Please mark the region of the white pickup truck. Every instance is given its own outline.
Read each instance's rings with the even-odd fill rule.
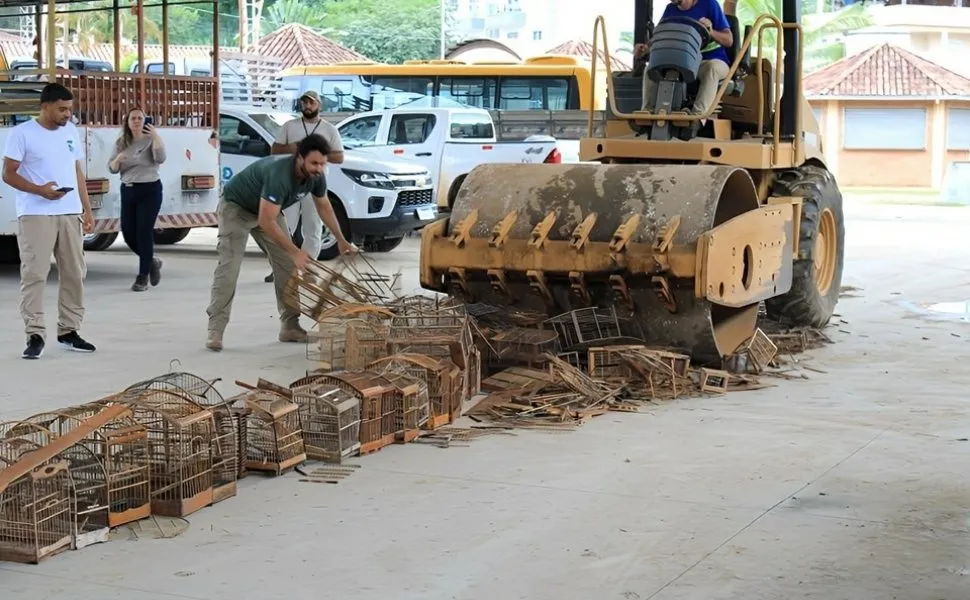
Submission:
[[[426,167],[420,164],[363,154],[346,147],[345,158],[341,165],[329,164],[326,172],[329,195],[345,236],[370,251],[387,252],[397,247],[407,234],[437,219],[438,213],[433,198],[433,180]],[[220,108],[220,123],[219,127],[221,178],[223,184],[245,167],[259,158],[270,155],[271,145],[281,131],[283,124],[297,115],[256,108],[223,104]],[[338,255],[335,237],[325,228],[319,260],[330,260]]]
[[[532,135],[521,141],[498,142],[496,138],[495,126],[489,111],[460,105],[455,107],[413,107],[357,113],[337,124],[345,148],[352,148],[381,159],[403,159],[423,166],[428,169],[435,184],[435,202],[440,212],[450,211],[459,187],[467,174],[477,165],[489,163],[558,163],[562,160],[555,138],[547,135]]]

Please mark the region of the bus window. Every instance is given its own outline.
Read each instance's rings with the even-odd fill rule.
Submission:
[[[353,81],[350,79],[332,79],[328,78],[322,80],[320,92],[321,94],[322,112],[338,112],[355,110],[355,104],[353,94]]]
[[[438,96],[469,106],[488,109],[494,108],[495,91],[497,87],[496,78],[456,77],[454,78],[440,78],[438,89]]]
[[[569,83],[567,79],[546,77],[520,78],[503,77],[501,81],[499,109],[506,110],[566,110],[569,97]]]
[[[453,113],[449,129],[451,139],[462,140],[493,139],[495,134],[493,125],[488,115],[472,113]]]
[[[380,110],[394,108],[406,103],[433,94],[433,79],[426,77],[390,77],[374,76],[370,92],[372,104],[372,110]]]

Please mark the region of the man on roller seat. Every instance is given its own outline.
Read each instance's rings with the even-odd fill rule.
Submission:
[[[702,60],[698,75],[699,88],[693,105],[689,112],[693,114],[703,114],[712,106],[719,84],[729,73],[729,60],[725,48],[733,46],[733,35],[729,24],[721,7],[716,0],[671,0],[659,21],[675,16],[686,17],[696,20],[706,27],[711,37],[711,41],[702,51]],[[650,111],[650,102],[656,83],[649,78],[644,69],[643,82],[643,111]],[[642,56],[647,50],[646,44],[637,44],[635,51],[637,56]]]

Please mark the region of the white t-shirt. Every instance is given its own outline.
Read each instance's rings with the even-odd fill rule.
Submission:
[[[4,148],[4,157],[21,162],[18,174],[34,184],[43,185],[52,181],[59,187],[74,188],[59,199],[52,201],[41,196],[16,190],[16,207],[18,217],[26,215],[51,215],[82,214],[82,205],[77,187],[86,183],[77,181],[76,162],[85,159],[76,126],[70,122],[55,130],[49,130],[40,125],[34,118],[13,128],[10,132]]]

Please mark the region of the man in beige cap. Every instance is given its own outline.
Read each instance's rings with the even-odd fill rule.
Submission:
[[[272,154],[294,154],[298,143],[305,138],[314,133],[322,136],[330,146],[331,150],[327,157],[328,163],[341,164],[345,158],[341,138],[335,126],[320,117],[321,103],[319,95],[315,90],[307,90],[298,98],[302,115],[285,123],[279,136],[272,146]],[[323,224],[319,216],[312,196],[308,194],[302,198],[300,202],[288,208],[284,213],[291,235],[302,214],[302,233],[303,241],[302,248],[313,260],[317,259],[321,251]],[[269,283],[274,280],[271,272],[264,280]]]

